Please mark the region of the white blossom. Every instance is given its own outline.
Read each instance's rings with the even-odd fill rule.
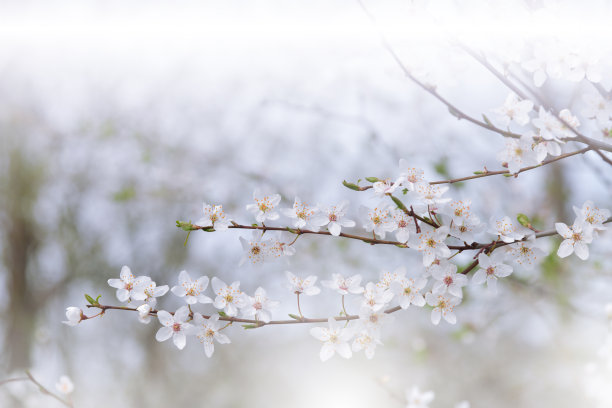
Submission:
[[[271,256],[271,247],[273,246],[273,242],[269,239],[264,240],[262,235],[258,230],[253,231],[251,239],[248,240],[242,237],[238,237],[244,250],[244,254],[238,266],[244,265],[247,261],[254,265],[261,264]]]
[[[383,344],[380,339],[380,335],[378,331],[362,330],[356,334],[352,344],[352,351],[357,352],[363,350],[365,354],[368,359],[372,359],[374,357],[376,346]]]
[[[427,278],[419,278],[415,280],[411,278],[402,278],[391,283],[390,289],[398,300],[399,304],[402,309],[407,309],[412,304],[416,306],[421,307],[425,305],[425,298],[421,292],[427,283]]]
[[[596,119],[598,124],[601,126],[609,126],[612,124],[611,120],[612,116],[612,103],[597,93],[589,93],[584,95],[582,99],[585,102],[584,107],[581,113],[587,118],[592,119]]]
[[[83,314],[83,313],[81,309],[77,307],[69,307],[67,308],[66,309],[66,316],[67,320],[62,322],[63,323],[69,326],[76,326],[82,320]]]
[[[184,270],[180,272],[178,279],[178,284],[171,289],[172,293],[179,297],[185,298],[186,303],[191,305],[199,302],[205,304],[213,302],[211,298],[203,294],[209,283],[209,278],[206,276],[202,276],[196,280],[192,280],[187,271]]]
[[[511,243],[517,240],[522,239],[525,235],[513,224],[509,216],[505,216],[500,220],[496,220],[493,216],[490,220],[488,232],[496,236],[501,240],[506,243]]]
[[[516,263],[524,267],[529,270],[532,269],[540,258],[546,254],[537,246],[535,240],[535,235],[531,233],[526,240],[521,241],[511,244],[509,249],[509,253]]]
[[[511,121],[515,122],[519,125],[523,126],[530,122],[529,114],[532,110],[534,105],[532,101],[526,100],[520,100],[516,94],[510,93],[506,98],[503,106],[492,110],[498,123],[501,127],[506,128],[509,126]]]
[[[289,282],[289,289],[293,292],[297,294],[302,294],[310,296],[316,295],[320,293],[320,288],[315,285],[318,277],[313,275],[307,277],[303,279],[296,276],[290,271],[285,271],[285,274]]]
[[[555,223],[555,227],[557,231],[564,239],[560,245],[557,254],[559,257],[564,258],[575,252],[578,257],[583,260],[588,259],[589,251],[587,244],[591,243],[593,239],[592,228],[589,223],[575,222],[570,229],[565,223]]]
[[[362,206],[360,209],[360,213],[364,222],[363,226],[367,232],[374,232],[380,239],[384,239],[387,232],[392,232],[395,227],[394,223],[390,215],[390,210],[388,207],[384,207],[371,209]]]
[[[337,352],[341,357],[349,359],[352,355],[351,348],[348,343],[352,337],[351,329],[347,328],[341,328],[332,316],[328,320],[329,328],[321,327],[315,327],[310,330],[310,334],[318,340],[322,341],[323,345],[320,352],[320,357],[322,361],[328,361]]]
[[[315,231],[315,232],[319,231],[320,225],[315,221],[319,221],[316,217],[319,211],[317,207],[312,207],[301,201],[299,197],[296,197],[293,206],[290,208],[282,210],[284,215],[293,220],[293,225],[295,228]]]
[[[429,291],[426,295],[427,304],[434,307],[431,314],[431,320],[434,325],[438,325],[442,317],[450,324],[456,324],[456,317],[454,313],[454,307],[458,305],[461,301],[461,298],[443,294],[436,294]]]
[[[203,344],[206,356],[210,358],[214,351],[214,340],[220,344],[227,344],[231,343],[230,339],[224,334],[220,332],[219,325],[219,315],[214,315],[207,319],[203,317],[200,313],[194,313],[194,326],[192,330],[198,340]]]
[[[67,395],[71,394],[74,390],[74,385],[70,378],[66,375],[64,375],[59,378],[59,380],[55,385],[56,390],[62,394]]]
[[[576,215],[576,221],[582,223],[587,223],[596,231],[602,231],[608,228],[602,224],[610,217],[610,210],[606,209],[601,209],[595,206],[592,201],[586,201],[581,208],[574,206],[573,205],[573,209]]]
[[[428,205],[438,205],[446,203],[452,200],[449,198],[443,198],[442,195],[448,190],[449,186],[443,186],[434,184],[430,184],[426,182],[419,182],[414,185],[414,191],[422,203]]]
[[[407,404],[406,408],[429,408],[429,405],[433,400],[435,396],[434,392],[432,391],[421,392],[418,387],[414,386],[411,390],[406,392]]]
[[[242,309],[243,317],[254,317],[258,320],[267,323],[271,321],[271,310],[277,308],[281,303],[277,301],[273,301],[268,298],[265,290],[260,286],[255,292],[253,297],[249,296],[246,299],[246,304]]]
[[[417,234],[413,238],[409,244],[410,247],[423,253],[423,265],[427,267],[432,264],[436,257],[448,258],[450,255],[450,250],[444,242],[448,235],[449,229],[446,225],[433,230],[427,230]]]
[[[109,279],[108,283],[110,287],[117,288],[116,296],[120,302],[124,302],[134,300],[145,300],[147,296],[144,294],[144,289],[148,284],[151,279],[146,276],[141,276],[135,277],[128,266],[123,266],[120,273],[120,279]]]
[[[258,190],[256,190],[253,195],[254,203],[246,205],[246,210],[254,214],[257,222],[262,223],[266,220],[277,220],[279,217],[279,213],[274,209],[280,202],[281,198],[279,194],[265,195]]]
[[[213,226],[216,231],[222,231],[227,230],[230,224],[230,221],[224,212],[222,205],[215,205],[213,206],[203,202],[203,217],[194,224],[202,227]]]
[[[216,297],[213,304],[216,309],[223,309],[228,316],[236,316],[239,308],[243,308],[246,304],[245,294],[239,290],[240,283],[238,280],[228,286],[223,281],[216,277],[213,277],[211,282],[213,290],[216,295]]]
[[[478,259],[480,268],[474,274],[472,278],[472,284],[479,284],[486,282],[488,290],[493,293],[497,293],[497,279],[508,276],[512,273],[513,269],[511,266],[503,263],[504,256],[503,252],[495,251],[490,256],[483,253],[479,254]]]
[[[157,297],[161,297],[167,293],[169,289],[168,285],[157,286],[155,281],[149,281],[144,287],[143,291],[146,297],[144,300],[146,304],[149,304],[153,309],[157,303]]]
[[[497,153],[497,159],[501,162],[507,164],[509,173],[515,174],[522,168],[538,164],[537,160],[537,156],[535,152],[532,148],[534,142],[533,141],[529,134],[524,134],[518,140],[513,138],[506,138],[504,149]]]
[[[454,296],[461,298],[463,298],[462,287],[468,284],[468,280],[465,275],[457,273],[457,266],[451,262],[439,265],[438,265],[431,268],[431,275],[437,282],[434,284],[433,289],[434,293],[439,294],[443,294],[447,292]]]
[[[375,311],[379,310],[386,306],[392,299],[394,295],[391,291],[383,287],[377,285],[372,282],[368,282],[365,287],[363,295],[362,307],[368,307]]]
[[[360,284],[362,277],[358,274],[346,278],[340,274],[334,273],[331,280],[321,281],[322,285],[328,288],[337,291],[340,295],[345,295],[350,293],[357,294],[363,293],[364,289]]]
[[[359,318],[358,323],[359,327],[368,331],[376,331],[380,330],[383,325],[390,322],[394,319],[390,314],[386,313],[382,310],[376,311],[369,307],[362,307],[359,312]]]
[[[393,194],[403,181],[402,176],[393,182],[389,179],[381,180],[373,183],[373,189],[375,193],[379,196],[384,196],[388,194]]]
[[[396,209],[391,212],[391,214],[394,223],[395,235],[398,242],[405,243],[409,240],[411,233],[416,233],[416,228],[415,223],[413,218],[400,209]]]
[[[150,312],[152,309],[151,305],[147,303],[145,303],[137,307],[138,317],[140,322],[146,324],[148,324],[151,320]]]
[[[178,349],[181,350],[186,346],[186,335],[193,327],[191,324],[186,322],[190,312],[187,306],[182,306],[173,315],[163,309],[157,312],[158,321],[163,325],[156,333],[156,340],[160,342],[167,340],[171,337],[173,338],[173,342]]]
[[[409,166],[408,162],[404,159],[399,160],[400,177],[402,180],[402,185],[410,191],[413,191],[415,184],[419,183],[424,181],[424,173],[422,169]]]
[[[338,206],[325,207],[321,209],[321,213],[313,217],[312,222],[321,227],[326,225],[330,233],[335,236],[339,236],[341,232],[342,227],[349,228],[353,227],[356,225],[355,221],[345,218],[346,213],[346,209],[348,206],[348,201],[342,201]]]

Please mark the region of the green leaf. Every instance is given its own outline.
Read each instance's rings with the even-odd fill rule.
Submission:
[[[369,182],[374,183],[379,181],[380,180],[376,177],[366,177],[365,179]]]
[[[100,299],[102,295],[98,295],[95,300],[96,304],[99,304],[99,299]]]
[[[297,231],[289,227],[285,228],[288,229],[286,230],[294,234],[297,234]]]
[[[514,177],[514,176],[513,174],[505,173],[502,175],[505,177]]]
[[[244,324],[241,326],[245,329],[254,329],[260,327],[259,325],[253,324]]]
[[[391,194],[391,198],[395,204],[396,204],[398,208],[402,210],[406,210],[406,208],[404,204],[399,199],[392,195]]]
[[[474,171],[473,174],[477,175],[484,174],[486,173],[483,171]]]
[[[188,222],[178,221],[177,219],[176,223],[177,227],[189,232],[190,231],[194,230],[193,225],[192,226],[191,222]]]
[[[293,314],[288,314],[288,316],[296,320],[301,320],[301,317],[297,315]]]
[[[528,216],[524,214],[520,213],[517,216],[517,221],[523,226],[529,228],[531,228],[532,225],[530,220]]]
[[[360,187],[353,183],[350,183],[346,181],[343,181],[343,185],[348,188],[357,191],[361,191]]]
[[[482,116],[485,123],[490,126],[494,126],[491,122],[487,117],[487,116],[483,114]]]
[[[95,305],[97,303],[90,295],[86,294],[84,295],[86,299],[91,305]]]
[[[227,314],[223,311],[218,311],[218,314],[223,317],[227,317]]]
[[[202,228],[203,231],[208,232],[213,232],[217,231],[213,228],[215,227],[205,227],[207,228]]]

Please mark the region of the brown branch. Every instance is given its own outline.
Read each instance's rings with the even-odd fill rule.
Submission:
[[[546,160],[542,161],[540,164],[526,167],[519,169],[516,174],[517,174],[543,166],[563,159],[569,157],[587,152],[595,149],[589,146],[582,149],[572,152],[563,154],[553,158]],[[485,177],[496,175],[508,174],[512,174],[509,170],[495,171],[488,171],[483,172],[483,173],[465,177],[453,179],[430,182],[429,184],[451,184],[463,181]],[[596,150],[596,152],[601,153]]]
[[[260,327],[268,325],[281,325],[307,323],[323,323],[327,322],[329,318],[303,318],[287,320],[273,320],[267,323],[260,320],[248,319],[220,315],[219,320],[223,321],[250,324]],[[94,305],[88,304],[87,307],[101,309],[102,311],[111,310],[134,311],[138,309],[129,307],[97,304]],[[359,315],[349,315],[345,316],[331,316],[337,321],[350,321],[359,319]],[[397,306],[385,310],[384,313],[390,314],[401,310],[401,306]],[[156,316],[158,312],[157,310],[151,310],[148,315]],[[202,314],[203,317],[207,319],[211,317],[211,315]],[[192,318],[194,313],[189,313]]]
[[[62,398],[50,391],[39,382],[33,377],[29,370],[26,370],[25,372],[29,380],[33,383],[38,387],[40,392],[51,397],[55,399],[64,405],[70,408],[73,408],[74,406],[72,402],[68,400]]]

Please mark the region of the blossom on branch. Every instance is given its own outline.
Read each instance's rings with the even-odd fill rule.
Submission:
[[[301,201],[299,197],[296,197],[292,208],[282,210],[285,216],[293,220],[293,224],[294,228],[311,230],[316,232],[319,231],[320,225],[315,221],[320,221],[315,217],[319,212],[318,207],[311,207]]]
[[[206,276],[202,276],[193,282],[187,271],[184,270],[180,272],[178,279],[178,284],[171,289],[172,293],[179,297],[185,298],[186,303],[191,305],[199,302],[205,304],[213,302],[211,298],[203,294],[209,283],[209,278]]]
[[[310,334],[318,340],[322,341],[323,345],[320,352],[320,357],[322,361],[328,361],[337,352],[341,357],[349,359],[352,355],[351,348],[348,343],[353,336],[350,328],[341,328],[332,316],[328,320],[328,328],[322,327],[315,327],[310,330]]]
[[[82,321],[83,317],[83,313],[81,309],[77,307],[70,307],[66,308],[66,316],[67,320],[61,322],[69,326],[75,326]]]
[[[273,301],[268,298],[265,290],[260,286],[255,292],[253,297],[247,295],[245,304],[242,309],[243,317],[255,317],[255,319],[266,323],[270,322],[271,318],[270,310],[277,308],[281,303],[277,301]]]
[[[409,247],[413,248],[422,253],[423,255],[423,265],[427,267],[431,265],[436,258],[436,257],[447,258],[450,256],[450,250],[444,242],[448,235],[449,229],[446,225],[436,229],[423,231],[422,233],[416,235],[409,243]]]
[[[593,239],[592,228],[589,223],[575,222],[570,229],[565,223],[555,223],[555,227],[557,231],[564,239],[558,249],[557,254],[559,257],[564,258],[575,252],[578,257],[583,260],[588,259],[589,251],[587,244],[591,243]]]
[[[274,209],[280,202],[281,198],[279,194],[268,195],[264,195],[257,189],[253,194],[254,203],[246,205],[246,210],[254,214],[257,222],[262,223],[266,220],[277,220],[279,217],[279,213]]]
[[[213,290],[216,295],[216,297],[213,304],[216,309],[223,309],[228,316],[236,316],[239,308],[243,308],[247,304],[246,295],[239,290],[240,282],[236,281],[228,286],[223,281],[216,277],[213,277],[211,282]]]
[[[214,341],[216,341],[220,344],[227,344],[231,343],[230,339],[224,334],[220,332],[219,325],[219,315],[214,315],[207,319],[203,317],[200,313],[194,313],[194,320],[193,318],[194,325],[191,331],[203,345],[206,356],[210,358],[214,351]]]
[[[148,285],[151,279],[147,276],[143,276],[135,277],[128,266],[123,266],[120,273],[120,279],[109,279],[108,283],[110,287],[117,288],[116,294],[117,298],[120,302],[128,302],[132,300],[145,300],[147,297],[144,292],[145,287]]]
[[[408,163],[405,159],[399,159],[400,178],[402,178],[402,185],[409,191],[414,191],[415,184],[425,181],[424,176],[424,172],[421,168],[410,167]]]
[[[488,290],[493,293],[497,293],[497,279],[508,276],[512,273],[513,269],[511,266],[503,263],[504,256],[503,252],[496,251],[489,255],[483,253],[479,254],[478,259],[480,268],[474,274],[472,278],[472,284],[479,284],[486,282]]]
[[[454,264],[449,262],[431,267],[431,275],[437,282],[434,284],[433,289],[434,293],[443,294],[447,292],[454,296],[461,298],[463,297],[462,288],[463,286],[467,285],[468,281],[465,275],[457,273],[457,266]]]
[[[339,294],[344,295],[351,293],[355,294],[359,294],[364,292],[364,288],[360,284],[362,278],[359,274],[344,278],[346,277],[340,274],[332,274],[332,280],[321,281],[322,285],[330,289],[337,291]]]
[[[392,211],[387,207],[376,208],[372,209],[362,206],[360,209],[361,216],[364,222],[363,226],[367,232],[372,232],[381,239],[384,239],[386,233],[394,230],[395,226],[389,212]]]
[[[163,309],[157,312],[158,321],[163,325],[156,333],[156,340],[160,342],[167,340],[171,337],[173,338],[173,342],[178,349],[181,350],[186,346],[186,335],[193,327],[191,324],[186,322],[189,315],[189,310],[187,306],[182,306],[173,315]]]
[[[495,115],[497,122],[501,127],[505,128],[509,127],[511,121],[515,121],[518,125],[523,126],[529,123],[530,119],[529,114],[532,110],[534,105],[532,101],[526,100],[520,100],[516,94],[510,93],[506,98],[503,106],[492,110]]]
[[[348,201],[342,201],[339,205],[322,208],[320,214],[313,216],[312,223],[320,227],[326,226],[331,235],[338,236],[340,235],[342,227],[349,228],[353,227],[356,225],[355,221],[345,218],[346,211],[346,207],[348,207]]]
[[[302,294],[310,296],[316,295],[320,293],[321,289],[315,285],[318,277],[313,275],[307,277],[303,279],[299,278],[289,271],[286,271],[285,274],[289,282],[289,289],[296,294]]]
[[[428,292],[426,295],[427,304],[434,307],[431,314],[431,320],[434,325],[438,325],[442,317],[450,324],[456,324],[456,317],[454,313],[454,307],[458,305],[461,301],[461,298],[437,293]]]
[[[194,224],[202,227],[213,226],[216,231],[221,231],[227,230],[230,224],[230,221],[224,212],[221,205],[217,205],[213,206],[203,202],[203,217]]]

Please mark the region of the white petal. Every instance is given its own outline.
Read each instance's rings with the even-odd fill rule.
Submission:
[[[125,302],[129,300],[129,291],[125,289],[118,289],[116,293],[116,295],[117,299],[121,302]]]
[[[186,337],[184,333],[179,332],[174,334],[173,338],[173,342],[178,349],[181,350],[185,347],[186,343]]]
[[[564,258],[568,256],[574,251],[574,247],[571,242],[570,240],[564,240],[561,244],[557,252],[557,255],[562,258]]]
[[[454,313],[452,312],[446,312],[448,313],[444,314],[444,318],[447,322],[451,324],[455,324],[456,322],[456,317]]]
[[[479,285],[485,282],[486,278],[486,273],[484,269],[480,269],[476,272],[475,272],[472,278],[472,283],[478,285]]]
[[[311,328],[310,333],[316,339],[321,341],[325,341],[329,340],[329,331],[326,329],[322,327],[313,327],[315,328]]]
[[[439,310],[435,309],[433,309],[431,315],[431,320],[434,325],[438,325],[441,319],[441,313]]]
[[[328,225],[328,229],[331,234],[338,237],[341,232],[341,226],[336,222],[332,222]]]
[[[579,242],[575,244],[574,249],[577,256],[582,260],[584,260],[588,259],[589,255],[589,250],[587,245],[581,242]]]
[[[173,325],[174,323],[174,319],[172,315],[168,312],[164,310],[160,310],[157,314],[158,319],[162,325],[168,327]]]
[[[342,357],[347,359],[352,357],[352,353],[351,349],[348,343],[341,343],[336,345],[336,352]]]
[[[324,343],[320,351],[320,358],[322,362],[329,360],[335,353],[335,349],[333,345],[329,343]]]
[[[156,336],[156,340],[159,342],[165,341],[171,337],[173,332],[172,328],[168,327],[162,327],[157,331]]]
[[[132,276],[132,274],[130,268],[127,266],[123,266],[120,273],[120,278],[125,282],[129,280]]]

